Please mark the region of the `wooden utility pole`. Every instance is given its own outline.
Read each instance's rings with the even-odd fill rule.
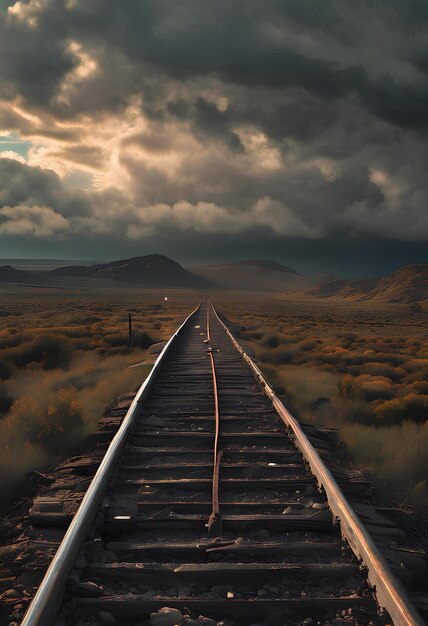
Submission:
[[[128,343],[130,349],[132,346],[132,315],[129,311],[128,316],[128,322],[129,338]]]

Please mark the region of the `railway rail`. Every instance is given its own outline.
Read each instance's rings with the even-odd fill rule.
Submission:
[[[22,621],[22,626],[70,626],[92,624],[141,625],[150,621],[160,626],[177,623],[210,626],[220,621],[238,624],[296,624],[327,623],[419,625],[424,623],[343,493],[358,486],[349,481],[339,485],[324,463],[314,441],[310,441],[225,325],[208,299],[203,301],[165,345],[152,371],[137,394],[110,445]]]

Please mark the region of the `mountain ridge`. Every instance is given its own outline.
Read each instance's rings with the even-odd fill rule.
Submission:
[[[421,302],[428,299],[428,264],[410,264],[397,269],[388,276],[376,278],[369,278],[331,281],[306,290],[306,295],[321,298],[330,298],[359,301],[366,300],[380,303],[397,304],[409,304]]]
[[[133,283],[149,287],[205,288],[213,288],[218,287],[215,283],[194,274],[175,261],[163,255],[153,254],[86,266],[63,266],[50,271],[49,274],[54,276],[106,278],[123,282]]]
[[[288,293],[297,292],[333,278],[330,274],[319,273],[312,275],[302,275],[292,268],[283,265],[275,261],[260,259],[249,259],[245,260],[213,265],[190,266],[189,270],[198,275],[213,281],[227,289],[243,291],[278,292]]]
[[[49,281],[44,279],[44,277],[37,273],[24,270],[17,269],[10,265],[2,265],[0,268],[0,283],[6,282],[25,285],[38,286],[41,284],[48,284]]]
[[[0,265],[0,282],[38,287],[42,286],[60,288],[65,284],[69,287],[73,286],[75,278],[92,279],[92,284],[102,285],[103,280],[108,279],[122,283],[154,288],[226,289],[240,291],[272,292],[319,299],[327,299],[358,302],[371,302],[381,304],[416,304],[428,301],[428,264],[409,264],[399,268],[387,276],[375,278],[338,279],[327,274],[302,275],[293,269],[273,261],[261,259],[249,259],[223,264],[185,268],[175,261],[163,255],[152,254],[90,265],[65,265],[49,271],[33,271],[14,268],[11,264]]]
[[[246,259],[244,260],[236,261],[229,264],[229,265],[234,266],[239,266],[258,267],[268,273],[275,272],[275,271],[279,272],[288,273],[296,276],[301,274],[292,268],[283,265],[274,260],[254,259]]]

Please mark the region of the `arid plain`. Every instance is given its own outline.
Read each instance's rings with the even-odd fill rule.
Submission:
[[[200,298],[195,292],[172,294],[165,314],[164,293],[124,287],[90,288],[82,283],[82,289],[49,289],[10,285],[1,286],[0,375],[0,430],[0,464],[3,478],[0,496],[8,503],[18,487],[26,487],[21,479],[25,473],[51,465],[80,449],[87,434],[94,430],[106,406],[117,396],[141,384],[148,372],[153,358],[146,352],[149,346],[168,337]],[[128,312],[133,316],[133,347],[128,346]]]
[[[402,305],[369,304],[307,299],[288,294],[222,291],[212,291],[212,298],[218,310],[231,322],[233,330],[255,359],[284,401],[300,419],[338,429],[340,438],[347,446],[342,451],[344,464],[353,464],[369,473],[373,484],[384,491],[395,505],[424,509],[428,503],[427,462],[425,451],[428,443],[426,420],[428,408],[428,339],[425,310]],[[119,394],[131,390],[141,383],[150,368],[150,345],[165,340],[199,301],[200,291],[151,290],[107,283],[101,286],[89,286],[83,281],[79,288],[59,289],[1,285],[0,378],[1,445],[2,499],[8,502],[18,486],[25,486],[24,474],[33,470],[40,471],[79,449],[88,433],[94,429],[105,407]],[[133,348],[128,347],[128,312],[133,315]]]

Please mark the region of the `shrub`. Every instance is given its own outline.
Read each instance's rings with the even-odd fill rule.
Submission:
[[[0,414],[7,413],[12,405],[14,400],[11,396],[8,388],[5,383],[0,383]]]
[[[405,371],[400,368],[391,366],[386,363],[373,362],[371,363],[366,363],[364,367],[364,373],[369,374],[374,376],[378,376],[387,377],[394,381],[398,381],[405,376]]]
[[[80,316],[78,315],[69,319],[69,324],[83,325],[84,324],[93,324],[99,322],[103,321],[101,320],[103,319],[98,316],[92,315],[84,315]]]
[[[258,359],[264,362],[271,363],[275,365],[280,365],[291,364],[296,353],[296,349],[286,349],[281,347],[277,347],[270,350],[265,350],[257,351],[256,355]]]
[[[317,346],[317,342],[313,340],[309,339],[308,339],[301,342],[300,349],[303,351],[313,351]]]
[[[281,341],[281,336],[277,333],[273,332],[273,333],[266,334],[261,340],[261,344],[266,347],[271,348],[276,348],[280,345]]]
[[[398,386],[393,384],[389,378],[383,377],[374,377],[370,375],[360,375],[356,380],[357,384],[361,387],[362,394],[365,400],[369,402],[376,400],[390,400],[395,394]]]
[[[424,422],[428,420],[428,395],[418,395],[413,393],[400,398],[396,398],[384,402],[377,406],[374,412],[379,425],[391,426],[399,424],[404,421]]]
[[[72,388],[60,388],[55,396],[51,398],[45,407],[31,397],[23,397],[14,402],[5,420],[11,439],[25,441],[38,446],[47,451],[55,453],[67,444],[71,433],[83,424],[82,410],[77,398],[76,390]]]
[[[0,359],[0,380],[3,381],[8,379],[12,375],[13,369],[12,365],[7,361],[3,359]]]
[[[416,381],[408,385],[407,389],[406,390],[408,394],[411,393],[419,394],[424,395],[428,395],[428,381],[424,380],[425,381]]]
[[[349,400],[350,399],[354,400],[360,398],[362,395],[362,390],[361,386],[357,381],[355,377],[348,374],[339,379],[338,388],[340,396],[345,399]]]
[[[33,340],[33,341],[25,343],[10,351],[9,356],[19,368],[31,363],[40,363],[44,370],[48,370],[60,367],[65,367],[69,365],[72,357],[72,346],[71,342],[68,338],[61,335],[43,334]]]
[[[245,331],[243,327],[243,337],[247,338],[248,339],[253,339],[258,340],[262,338],[262,333],[258,331],[245,328]]]
[[[127,334],[114,333],[114,334],[107,335],[104,337],[104,341],[108,346],[115,347],[125,346],[128,345],[129,339]]]
[[[9,335],[5,337],[1,337],[0,342],[0,349],[4,349],[17,347],[23,343],[32,339],[32,335],[28,333],[24,334],[16,331],[16,329],[11,329]]]
[[[145,349],[151,346],[156,341],[150,334],[145,331],[136,331],[133,335],[132,345],[140,348]]]

